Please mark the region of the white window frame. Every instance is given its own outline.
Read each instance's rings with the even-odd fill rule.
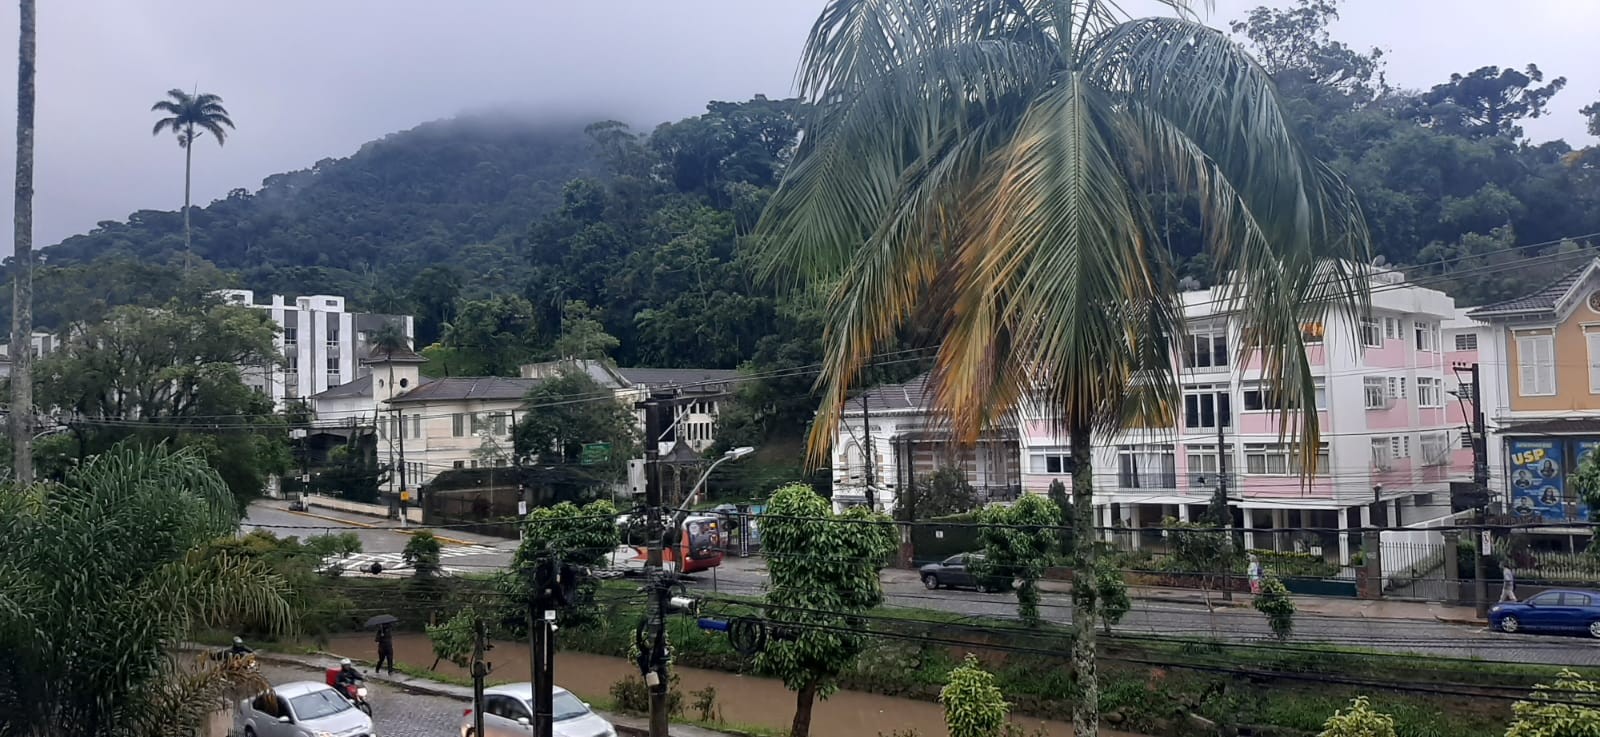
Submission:
[[[1443,407],[1442,379],[1431,377],[1418,377],[1416,381],[1417,385],[1418,406],[1428,408],[1439,408]]]
[[[1421,434],[1419,441],[1419,450],[1422,460],[1421,466],[1432,467],[1448,465],[1452,449],[1448,434],[1444,432],[1430,432]]]
[[[1252,413],[1263,413],[1280,411],[1282,407],[1281,401],[1273,401],[1269,407],[1268,399],[1276,399],[1266,381],[1244,383],[1241,388],[1241,399],[1239,412]],[[1326,380],[1322,377],[1314,377],[1314,408],[1319,411],[1327,410],[1327,399]],[[1250,394],[1259,394],[1258,401],[1262,408],[1251,409]]]
[[[1383,317],[1384,338],[1387,340],[1398,340],[1403,339],[1402,328],[1403,323],[1399,318],[1395,317]]]
[[[1391,376],[1387,378],[1387,388],[1389,399],[1398,400],[1407,398],[1407,379],[1403,376]]]
[[[1438,342],[1434,326],[1430,322],[1420,321],[1413,321],[1416,349],[1421,352],[1437,352]]]
[[[1228,369],[1230,360],[1229,345],[1226,327],[1204,327],[1198,328],[1183,337],[1182,354],[1180,358],[1183,368],[1194,370],[1207,370]]]
[[[452,416],[452,437],[460,438],[465,437],[466,431],[465,415],[462,413],[454,413]]]
[[[1380,410],[1388,408],[1391,404],[1387,380],[1380,376],[1368,376],[1363,378],[1364,402],[1365,408],[1369,410]]]
[[[1379,348],[1383,347],[1382,327],[1379,321],[1372,317],[1364,317],[1359,320],[1358,332],[1362,345],[1369,348]]]
[[[1454,342],[1455,350],[1459,352],[1470,351],[1476,351],[1478,347],[1477,333],[1460,333],[1454,336]]]
[[[1183,401],[1182,414],[1180,418],[1185,432],[1216,431],[1219,422],[1223,428],[1234,427],[1233,416],[1234,412],[1231,388],[1228,384],[1211,384],[1186,387],[1183,391]],[[1202,421],[1207,397],[1213,411],[1213,424],[1207,425]],[[1195,402],[1195,424],[1191,426],[1189,422],[1189,407],[1191,396]]]
[[[1257,476],[1281,476],[1298,475],[1301,470],[1297,461],[1297,448],[1291,444],[1267,443],[1244,443],[1244,468],[1246,474]],[[1317,455],[1318,475],[1326,475],[1330,470],[1330,452],[1328,443],[1320,443]]]
[[[1589,386],[1590,394],[1600,394],[1600,325],[1583,325],[1587,352]]]
[[[1071,454],[1069,446],[1038,446],[1028,448],[1029,461],[1028,468],[1030,474],[1053,475],[1063,475],[1067,473],[1066,469],[1070,462]],[[1049,471],[1050,461],[1056,461],[1058,471]]]
[[[1524,397],[1545,396],[1553,396],[1557,394],[1555,363],[1555,351],[1553,331],[1547,331],[1540,334],[1525,334],[1516,336],[1518,381],[1519,395]]]
[[[1372,465],[1375,470],[1386,471],[1392,469],[1394,460],[1389,437],[1375,437],[1370,440]]]

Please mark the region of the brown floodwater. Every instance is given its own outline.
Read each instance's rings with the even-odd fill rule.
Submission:
[[[811,734],[832,737],[875,737],[898,730],[914,730],[921,737],[949,737],[943,723],[943,709],[938,703],[851,691],[840,691],[814,706]],[[686,711],[692,712],[690,692],[714,685],[722,717],[729,722],[787,730],[794,714],[795,696],[779,680],[685,667],[673,669],[681,678],[680,689],[684,694]],[[636,665],[624,659],[562,650],[555,663],[555,682],[586,700],[608,699],[612,684],[623,678],[639,677]],[[488,659],[493,667],[490,682],[513,682],[530,680],[527,643],[496,641]],[[421,634],[397,634],[394,641],[397,662],[425,669],[434,661],[430,642]],[[370,662],[377,656],[371,634],[354,634],[330,638],[328,651]],[[1066,737],[1073,734],[1069,723],[1018,717],[1015,721],[1031,730],[1042,727],[1051,737]],[[448,661],[439,663],[437,672],[466,678],[466,672]],[[1138,737],[1131,734],[1102,729],[1103,737]]]

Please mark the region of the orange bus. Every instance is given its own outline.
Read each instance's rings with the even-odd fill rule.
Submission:
[[[663,565],[666,570],[687,574],[708,570],[720,566],[724,556],[723,519],[715,515],[691,515],[684,520],[681,534],[676,543],[663,549]],[[642,518],[621,518],[618,523],[623,529],[626,543],[614,552],[612,565],[629,573],[643,570],[648,554],[648,544],[643,533]]]

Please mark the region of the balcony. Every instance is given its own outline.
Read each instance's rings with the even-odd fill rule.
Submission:
[[[1117,484],[1120,489],[1174,490],[1178,488],[1176,473],[1171,471],[1153,472],[1134,472],[1122,471],[1117,474]]]
[[[1214,489],[1217,484],[1219,474],[1215,472],[1196,471],[1186,474],[1188,488],[1195,488]],[[1238,474],[1230,472],[1223,475],[1226,487],[1230,489],[1240,489]]]

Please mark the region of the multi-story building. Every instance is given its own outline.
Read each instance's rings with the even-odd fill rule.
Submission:
[[[1485,325],[1478,342],[1486,418],[1491,427],[1488,455],[1492,490],[1514,515],[1532,522],[1553,523],[1588,520],[1588,510],[1566,479],[1583,459],[1600,445],[1600,262],[1599,258],[1576,268],[1532,294],[1470,310],[1471,318]]]
[[[252,290],[223,290],[217,293],[226,302],[268,311],[279,329],[278,344],[283,354],[283,362],[272,367],[253,367],[245,371],[245,382],[257,390],[270,395],[281,409],[291,400],[302,399],[361,378],[367,374],[362,361],[369,353],[369,336],[388,324],[399,327],[410,340],[414,335],[413,317],[345,312],[345,297],[325,295],[300,296],[291,303],[283,295],[272,295],[266,304],[257,303]]]
[[[1126,528],[1129,543],[1158,539],[1163,518],[1197,519],[1211,500],[1220,476],[1248,547],[1286,548],[1299,542],[1338,551],[1338,560],[1349,561],[1353,529],[1410,524],[1448,514],[1450,481],[1470,476],[1470,455],[1458,452],[1464,444],[1460,410],[1449,409],[1458,383],[1450,364],[1453,345],[1444,344],[1443,322],[1458,318],[1453,300],[1441,292],[1407,283],[1398,272],[1376,268],[1369,270],[1372,298],[1370,315],[1329,314],[1324,321],[1304,325],[1308,358],[1315,384],[1320,445],[1303,456],[1296,442],[1298,421],[1290,421],[1286,435],[1274,389],[1264,380],[1260,351],[1240,351],[1241,325],[1220,290],[1196,290],[1180,295],[1188,327],[1172,360],[1182,396],[1174,427],[1132,429],[1096,439],[1093,451],[1096,507],[1102,529]],[[864,453],[862,412],[857,406],[845,410],[835,445],[835,498],[843,504],[864,500],[865,459],[877,458],[878,499],[893,499],[894,484],[905,483],[903,463],[916,470],[938,464],[938,450],[919,459],[897,448],[942,448],[919,382],[867,393],[876,457]],[[1056,479],[1070,485],[1069,444],[1046,417],[1027,416],[962,454],[945,453],[974,480],[982,478],[1042,494]],[[1289,530],[1326,530],[1312,539],[1291,540]],[[1304,475],[1302,458],[1315,458],[1314,472]]]
[[[34,332],[31,337],[31,347],[35,358],[41,358],[49,355],[59,349],[63,343],[61,337],[53,333],[43,332]],[[10,377],[12,364],[9,344],[0,344],[0,378]]]
[[[708,449],[715,441],[715,428],[722,404],[732,395],[738,374],[737,370],[688,368],[623,368],[592,360],[569,360],[527,364],[520,367],[523,378],[548,378],[565,368],[576,368],[586,373],[600,385],[613,390],[617,400],[631,407],[650,396],[651,392],[670,391],[680,396],[672,429],[675,442],[686,446],[698,454]],[[643,413],[638,411],[638,426],[641,432],[644,426]]]

